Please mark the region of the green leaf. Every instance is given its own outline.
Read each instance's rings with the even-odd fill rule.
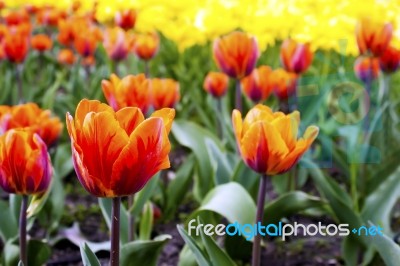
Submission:
[[[239,184],[235,182],[231,182],[216,187],[208,193],[197,210],[193,212],[188,220],[190,220],[194,217],[198,216],[199,212],[207,211],[211,211],[219,214],[226,218],[230,223],[237,222],[240,224],[250,224],[254,223],[256,215],[256,207],[254,201],[244,188]]]
[[[71,151],[71,146],[70,142],[69,142],[59,145],[58,145],[54,158],[53,163],[54,169],[57,174],[57,177],[62,179],[72,172],[73,168],[72,158]]]
[[[0,220],[0,235],[4,243],[8,240],[18,235],[18,228],[17,224],[18,224],[15,219],[14,215],[11,214],[11,211],[7,201],[0,200],[1,219]]]
[[[384,234],[382,235],[377,234],[376,236],[370,237],[369,236],[369,241],[374,245],[381,257],[387,266],[398,266],[400,261],[400,249],[399,245],[394,242],[394,241]],[[370,222],[369,221],[370,227],[374,225]]]
[[[139,216],[141,213],[146,202],[150,199],[154,192],[157,186],[159,179],[160,174],[158,173],[150,179],[148,183],[145,185],[143,189],[134,195],[134,202],[133,207],[131,210],[127,210],[130,211],[135,216]]]
[[[126,209],[123,204],[121,204],[120,213],[120,240],[123,244],[128,242],[128,213]],[[109,229],[110,231],[111,229],[111,223],[112,203],[112,199],[108,198],[98,198],[99,204],[104,218]]]
[[[33,217],[35,216],[41,211],[45,204],[50,194],[50,190],[47,190],[47,191],[41,194],[37,194],[33,195],[28,207],[27,212],[27,218]]]
[[[204,231],[200,229],[200,233],[203,244],[210,258],[212,265],[217,265],[232,266],[236,265],[232,260],[217,244],[214,239],[210,236],[205,235]],[[199,217],[198,220],[198,224],[202,223]]]
[[[136,266],[140,261],[140,265],[153,266],[157,265],[158,258],[165,244],[171,239],[171,235],[161,235],[152,240],[139,240],[128,243],[122,246],[121,251],[121,264],[119,265],[126,266]]]
[[[198,175],[195,180],[194,192],[197,199],[200,200],[207,194],[209,190],[213,188],[215,184],[215,170],[210,159],[210,158],[206,143],[206,138],[213,142],[222,150],[222,145],[218,139],[215,136],[205,129],[194,123],[189,121],[175,120],[172,127],[172,132],[176,140],[182,145],[192,150],[196,157],[198,165],[197,169]]]
[[[282,195],[278,198],[271,202],[266,205],[264,209],[264,223],[273,223],[277,222],[283,218],[300,212],[310,208],[324,208],[325,203],[318,197],[312,196],[303,192],[299,191],[294,191]]]
[[[371,221],[380,224],[389,233],[391,226],[391,212],[393,208],[397,201],[400,194],[400,167],[398,167],[396,171],[391,175],[374,190],[366,199],[361,213],[361,217],[366,221]]]
[[[5,266],[13,266],[18,264],[19,258],[19,247],[15,244],[14,244],[12,240],[8,240],[5,245],[3,251],[4,256],[4,260]]]
[[[32,239],[28,241],[28,250],[27,255],[28,261],[30,266],[39,266],[44,265],[51,255],[51,251],[50,246],[46,243],[39,240],[36,240]]]
[[[196,259],[193,253],[187,244],[185,244],[181,251],[179,255],[179,259],[178,266],[198,266]]]
[[[229,161],[226,152],[221,150],[211,139],[206,138],[205,141],[209,156],[211,163],[215,173],[216,173],[215,183],[218,185],[222,184],[227,183],[230,181],[230,177],[232,176],[232,170],[234,166]]]
[[[181,225],[177,225],[177,228],[179,233],[182,237],[187,245],[193,253],[199,266],[209,266],[213,265],[207,256],[205,252],[196,242],[186,231]]]
[[[142,216],[140,218],[139,237],[140,240],[149,240],[150,238],[153,225],[153,210],[152,203],[149,201],[145,204]]]
[[[81,256],[82,258],[82,262],[84,266],[99,266],[101,265],[98,259],[87,244],[86,241],[80,248]]]
[[[191,180],[195,159],[193,155],[189,155],[186,159],[182,165],[177,171],[175,177],[168,185],[166,192],[166,208],[164,212],[164,215],[169,218],[175,213],[178,206],[183,200],[185,196],[189,189],[192,179]]]
[[[249,192],[252,197],[255,202],[257,197],[258,192],[258,188],[260,179],[260,175],[252,170],[241,160],[240,160],[237,165],[235,169],[233,174],[232,181],[236,182],[240,184]]]

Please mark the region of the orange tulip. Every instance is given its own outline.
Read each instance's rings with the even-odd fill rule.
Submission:
[[[52,168],[49,154],[48,154],[46,145],[38,135],[28,130],[8,130],[4,135],[0,136],[0,185],[4,191],[10,193],[28,195],[42,193],[47,190],[51,181],[52,172]]]
[[[160,41],[158,36],[157,33],[153,32],[154,33],[149,33],[139,34],[135,35],[134,39],[133,50],[137,57],[141,59],[146,61],[151,59],[155,56],[158,51],[159,47],[159,43]]]
[[[90,101],[85,99],[78,104],[75,115],[75,120],[68,112],[66,116],[67,127],[71,140],[73,162],[79,181],[88,192],[97,197],[117,197],[131,195],[139,191],[157,172],[170,166],[168,155],[170,151],[170,144],[168,137],[176,110],[166,108],[156,112],[149,118],[145,120],[140,109],[133,107],[124,108],[116,112],[109,106],[98,101]]]
[[[270,78],[271,85],[275,95],[281,100],[286,100],[290,97],[294,95],[296,93],[297,83],[297,75],[294,73],[288,72],[283,69],[279,69],[275,70],[271,73]]]
[[[253,170],[260,174],[273,175],[281,174],[291,169],[297,162],[304,153],[308,150],[318,134],[319,130],[317,126],[309,126],[306,130],[303,137],[299,139],[297,138],[300,121],[300,114],[297,110],[287,116],[281,112],[273,112],[269,107],[259,104],[249,111],[244,120],[242,120],[242,115],[238,110],[234,110],[232,114],[232,121],[238,147],[241,155],[245,163]]]
[[[76,33],[75,32],[75,23],[72,21],[74,20],[63,20],[59,22],[58,29],[59,33],[58,34],[57,39],[59,43],[66,46],[70,46],[74,42]]]
[[[280,55],[281,61],[284,67],[287,71],[292,72],[299,74],[305,72],[310,65],[313,59],[313,54],[310,48],[309,44],[300,44],[291,39],[287,39],[282,43]]]
[[[58,117],[52,117],[50,110],[43,110],[38,107],[36,103],[25,103],[27,104],[18,105],[11,107],[3,106],[3,115],[0,111],[0,133],[3,133],[10,129],[21,128],[28,128],[39,135],[41,138],[47,145],[49,147],[55,144],[61,133],[63,125]],[[7,113],[5,110],[8,108]]]
[[[203,88],[215,98],[219,98],[225,95],[227,91],[228,88],[229,78],[226,74],[218,72],[209,72],[206,77],[204,81]]]
[[[108,28],[105,32],[103,44],[106,51],[108,55],[112,60],[116,61],[120,61],[125,59],[128,55],[132,45],[132,40],[131,36],[126,33],[122,28],[117,27],[113,28]]]
[[[270,76],[272,72],[271,68],[268,66],[261,66],[258,68],[254,69],[250,75],[245,77],[241,81],[242,88],[246,95],[254,102],[258,102],[263,101],[269,97],[272,92],[273,88],[272,88],[270,80]]]
[[[400,64],[400,50],[395,48],[391,46],[389,46],[383,53],[379,58],[379,62],[380,68],[383,72],[388,73],[392,73],[396,71],[399,68]]]
[[[51,26],[55,27],[58,26],[59,21],[66,18],[67,14],[63,11],[58,10],[54,8],[44,8],[40,10],[37,15],[37,22],[42,25]]]
[[[70,65],[74,64],[75,60],[75,56],[72,50],[68,49],[61,49],[57,57],[58,62],[62,64],[69,65]]]
[[[377,58],[369,57],[359,57],[355,62],[354,66],[354,70],[357,77],[362,81],[366,83],[371,81],[377,78],[379,73],[379,61]]]
[[[103,92],[107,101],[112,108],[117,111],[125,107],[136,107],[140,108],[143,113],[146,113],[150,104],[149,83],[144,74],[135,75],[129,75],[121,79],[116,75],[112,74],[109,80],[102,80],[102,86]]]
[[[259,51],[257,43],[255,38],[249,36],[245,33],[236,31],[214,41],[213,47],[213,51],[214,59],[216,63],[222,72],[233,78],[240,79],[250,74],[254,68],[259,57]]]
[[[39,34],[34,36],[31,38],[31,44],[32,48],[40,52],[43,52],[52,48],[52,42],[51,38],[47,35],[43,34]]]
[[[172,79],[164,79],[154,78],[150,80],[150,84],[151,100],[153,106],[156,111],[163,108],[173,108],[180,98],[179,86],[178,82]]]
[[[16,63],[20,63],[24,61],[26,56],[28,52],[28,39],[25,35],[17,33],[8,33],[4,39],[3,47],[5,55],[10,62]]]
[[[136,20],[137,15],[136,11],[132,9],[127,9],[129,10],[118,11],[115,15],[115,19],[114,17],[115,23],[116,25],[124,29],[124,30],[128,30],[134,28]]]
[[[4,17],[5,23],[6,21],[7,26],[13,26],[25,23],[29,23],[29,14],[23,9],[17,9],[12,11],[11,11]]]
[[[75,48],[78,53],[83,57],[88,57],[93,56],[97,47],[98,42],[98,38],[95,35],[88,31],[86,31],[82,33],[75,36],[74,45]]]
[[[383,53],[388,46],[392,37],[393,28],[390,23],[382,24],[375,22],[368,18],[364,18],[357,24],[356,29],[356,37],[359,50],[360,54],[364,54],[368,52],[372,53],[374,56],[378,56]]]

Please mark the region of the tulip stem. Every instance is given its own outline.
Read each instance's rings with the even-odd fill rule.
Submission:
[[[224,131],[223,127],[224,123],[222,109],[222,100],[221,98],[217,98],[216,101],[217,109],[217,113],[216,117],[217,119],[217,132],[220,139],[223,140],[224,136]]]
[[[128,221],[129,225],[128,230],[128,241],[130,242],[134,240],[135,236],[135,224],[134,217],[132,214],[132,209],[134,202],[134,195],[129,195],[128,198]]]
[[[20,229],[19,235],[20,255],[20,260],[24,264],[22,265],[27,266],[27,256],[26,231],[27,218],[26,215],[27,210],[28,196],[23,194],[22,199],[20,212],[19,223],[19,231]]]
[[[24,102],[23,96],[23,92],[22,75],[22,65],[21,67],[18,63],[16,66],[16,72],[15,72],[17,84],[18,98],[18,103],[21,104]]]
[[[144,70],[146,78],[150,78],[150,65],[149,61],[144,61]]]
[[[110,266],[119,266],[119,253],[120,245],[119,247],[120,231],[120,209],[121,199],[120,197],[116,197],[112,199],[113,203],[112,204],[112,212],[111,239],[111,243],[110,262]]]
[[[240,81],[241,80],[237,79],[234,81],[236,82],[235,99],[235,107],[238,111],[242,112],[242,108],[241,87]]]
[[[257,205],[256,224],[258,225],[263,222],[262,221],[264,213],[264,205],[266,193],[266,189],[267,181],[268,176],[264,173],[261,178],[259,189]],[[258,266],[260,265],[261,245],[261,235],[259,234],[255,234],[253,245],[252,256],[252,266]]]

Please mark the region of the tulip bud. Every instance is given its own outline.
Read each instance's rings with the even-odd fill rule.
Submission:
[[[374,21],[368,18],[364,18],[357,24],[356,29],[356,37],[359,50],[361,55],[370,52],[373,56],[378,56],[383,53],[388,46],[392,37],[393,26],[389,23],[382,24]]]
[[[271,75],[272,71],[269,66],[261,66],[260,68],[254,69],[250,75],[242,79],[241,82],[242,88],[245,93],[252,101],[256,103],[266,100],[272,92],[272,88],[270,80]]]
[[[369,57],[359,57],[355,62],[354,66],[354,70],[356,75],[359,79],[365,83],[370,82],[378,77],[379,71],[379,62],[377,58]]]
[[[299,44],[293,40],[289,39],[284,41],[281,47],[280,57],[282,63],[284,67],[287,71],[297,73],[295,74],[300,74],[306,71],[310,65],[313,59],[313,53],[311,52],[309,44]]]
[[[225,95],[227,91],[228,87],[229,77],[223,73],[217,72],[209,72],[206,77],[204,81],[203,88],[215,98],[219,98]]]
[[[388,73],[388,74],[393,73],[399,68],[400,62],[400,50],[395,48],[391,46],[389,46],[383,53],[379,58],[379,62],[380,68],[383,72]]]

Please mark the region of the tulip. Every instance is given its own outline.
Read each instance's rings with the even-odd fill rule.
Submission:
[[[354,70],[356,75],[359,79],[365,83],[369,83],[378,77],[379,71],[379,61],[377,58],[367,57],[359,57],[355,62],[354,66]]]
[[[73,65],[75,61],[75,56],[72,50],[68,49],[61,49],[57,57],[58,62],[62,64],[69,65]]]
[[[134,28],[136,20],[137,15],[136,11],[132,9],[127,9],[129,10],[118,11],[115,15],[115,19],[114,17],[115,23],[116,25],[124,29],[124,30],[128,30]]]
[[[267,176],[285,173],[293,167],[304,153],[308,150],[318,134],[319,129],[315,126],[309,126],[306,130],[303,137],[299,139],[297,138],[300,121],[300,115],[297,110],[287,116],[281,112],[273,112],[269,107],[262,105],[257,105],[251,109],[243,120],[241,113],[237,110],[233,110],[232,117],[233,127],[239,151],[246,165],[256,172],[262,174],[259,191],[257,206],[256,224],[262,222],[264,204],[265,200]],[[253,266],[259,265],[260,261],[260,246],[261,236],[256,234],[253,244]]]
[[[313,54],[310,48],[309,44],[300,44],[293,40],[287,38],[282,44],[280,54],[281,61],[284,67],[287,71],[292,72],[299,74],[305,72],[310,65],[313,59]]]
[[[95,35],[88,31],[82,33],[75,36],[74,45],[74,46],[76,50],[81,56],[85,58],[88,57],[93,56],[98,44],[98,39]]]
[[[25,35],[18,33],[13,33],[11,32],[5,35],[3,42],[4,41],[3,45],[5,55],[10,62],[17,63],[21,63],[25,60],[26,54],[27,56],[29,46],[28,43],[28,39]]]
[[[383,53],[379,58],[379,62],[380,68],[383,72],[390,74],[396,72],[400,65],[400,50],[393,47],[394,46],[389,46]]]
[[[111,245],[111,265],[119,265],[119,233],[120,200],[122,196],[132,195],[142,189],[145,185],[157,172],[170,166],[168,155],[171,148],[168,137],[175,114],[174,109],[163,109],[156,112],[149,118],[145,120],[143,115],[139,108],[127,107],[116,112],[109,106],[96,101],[82,100],[77,107],[74,119],[68,112],[66,116],[67,128],[71,140],[73,163],[78,178],[82,185],[88,192],[97,197],[106,197],[113,198]]]
[[[159,48],[159,42],[160,42],[159,38],[157,34],[153,32],[154,33],[144,33],[135,35],[134,41],[133,50],[137,57],[138,57],[142,60],[147,61],[153,58],[157,52]]]
[[[112,74],[109,80],[102,80],[102,86],[103,92],[108,103],[115,111],[117,111],[125,107],[136,107],[140,108],[143,113],[146,113],[150,104],[149,83],[144,74],[135,75],[129,75],[121,79],[116,75]]]
[[[13,26],[18,25],[24,23],[29,23],[29,14],[23,9],[17,9],[12,11],[11,11],[6,15],[4,19],[7,26]]]
[[[74,43],[75,37],[78,31],[76,25],[73,20],[63,20],[59,22],[58,29],[58,34],[57,39],[60,44],[67,46],[69,46]]]
[[[50,37],[44,34],[40,34],[33,36],[31,39],[31,44],[32,48],[40,52],[43,52],[52,48],[52,41]]]
[[[180,98],[179,86],[178,82],[172,79],[164,79],[154,78],[150,80],[150,84],[151,100],[153,106],[156,111],[163,108],[173,108]]]
[[[242,106],[240,79],[250,74],[254,68],[260,55],[256,39],[247,35],[246,33],[236,31],[215,40],[213,46],[213,58],[220,70],[232,78],[236,79],[235,105],[237,109],[241,110]]]
[[[373,56],[378,56],[383,53],[388,46],[392,37],[393,28],[392,24],[388,23],[382,24],[375,22],[368,18],[364,18],[357,24],[356,29],[356,37],[359,50],[361,55],[370,52]]]
[[[271,68],[268,66],[261,66],[261,67],[254,69],[250,75],[242,79],[241,82],[242,88],[245,93],[252,101],[256,103],[264,100],[268,98],[272,92],[272,87],[270,81],[270,76],[272,72]]]
[[[247,35],[246,33],[236,31],[214,41],[213,47],[213,51],[214,59],[220,70],[232,78],[240,79],[250,74],[254,68],[259,57],[259,51],[256,39]]]
[[[118,27],[113,28],[108,28],[105,32],[103,44],[108,55],[112,60],[116,61],[120,61],[125,59],[128,55],[132,45],[132,39],[125,31]]]
[[[228,87],[229,78],[226,74],[219,72],[209,72],[205,78],[203,86],[204,90],[211,94],[214,98],[219,98],[225,95],[227,91]]]
[[[53,26],[54,27],[58,26],[59,21],[63,19],[65,19],[67,14],[63,11],[58,10],[54,8],[44,8],[40,10],[39,11],[37,15],[37,20],[38,24],[49,26]]]
[[[289,97],[293,96],[296,92],[297,82],[297,75],[293,73],[288,72],[282,69],[277,69],[272,72],[270,76],[271,76],[270,82],[275,95],[277,96],[279,100],[283,101],[287,101]]]
[[[48,147],[50,147],[55,144],[59,137],[61,133],[63,126],[59,118],[57,117],[52,117],[50,110],[43,110],[38,107],[36,103],[28,103],[10,107],[6,106],[0,106],[4,110],[2,115],[0,111],[0,134],[5,132],[10,129],[23,128],[28,128],[34,132],[38,134]]]
[[[26,215],[28,199],[28,195],[44,193],[48,188],[51,181],[52,171],[52,167],[46,145],[38,135],[29,130],[17,129],[13,129],[8,131],[0,137],[0,186],[5,192],[16,194],[21,194],[22,198],[19,222],[19,235],[20,259],[23,265],[27,265],[26,230]]]

